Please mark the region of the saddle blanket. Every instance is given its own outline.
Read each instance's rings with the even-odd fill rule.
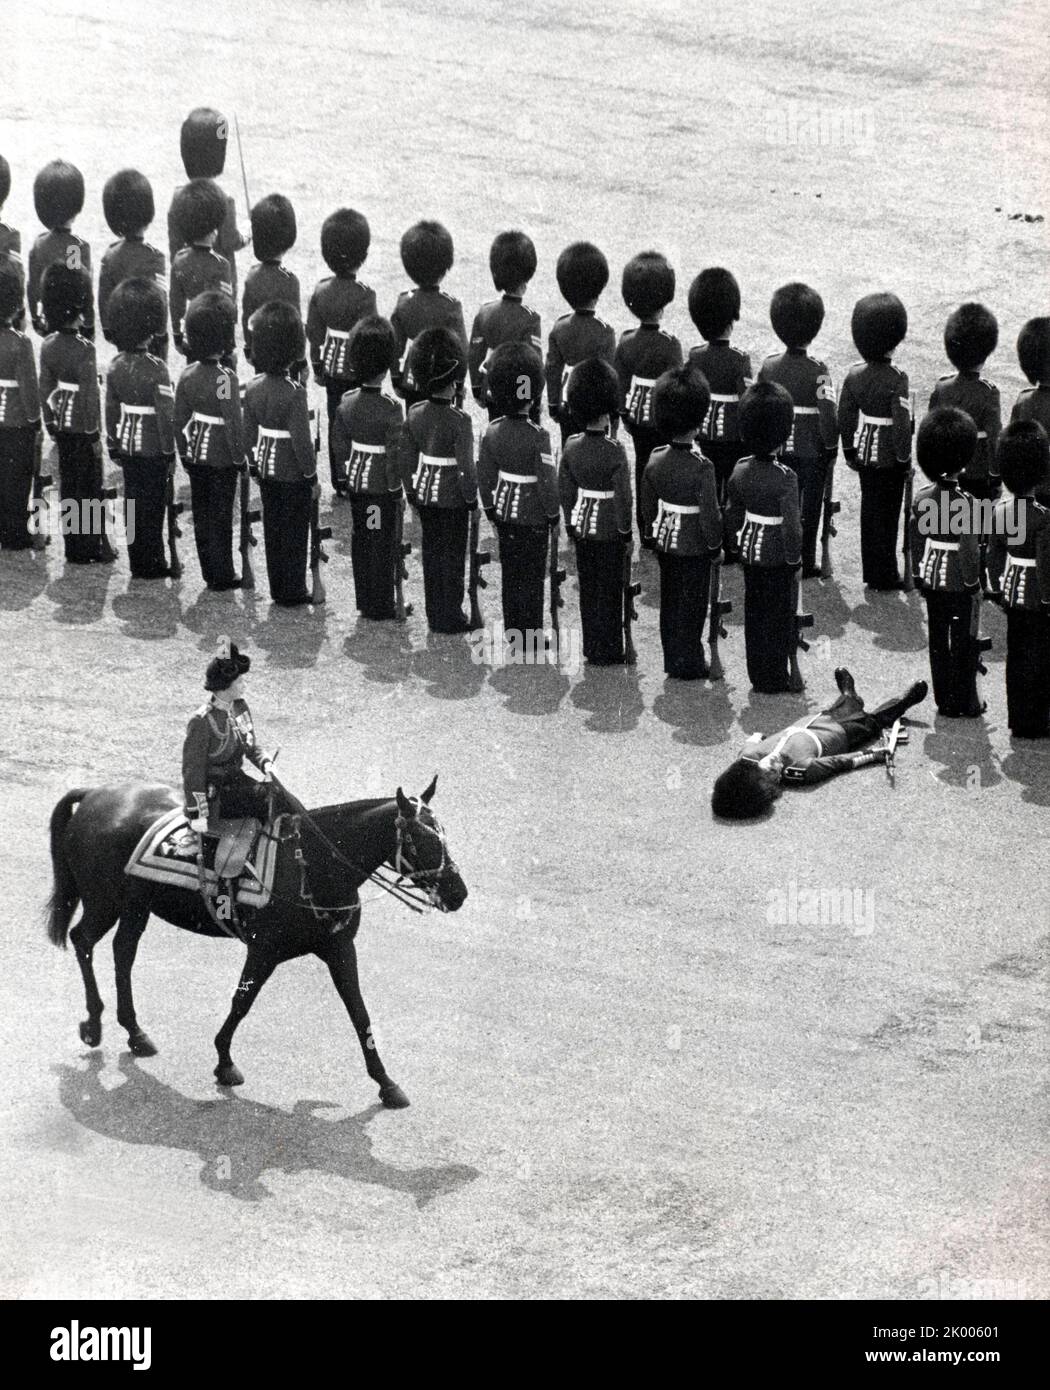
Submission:
[[[170,886],[199,891],[200,883],[198,864],[199,840],[181,809],[175,808],[153,823],[140,840],[125,867],[126,875]],[[275,835],[264,830],[260,835],[239,879],[236,897],[238,905],[263,909],[270,901],[277,855],[278,842]],[[205,880],[210,888],[217,884],[215,870],[205,869]]]

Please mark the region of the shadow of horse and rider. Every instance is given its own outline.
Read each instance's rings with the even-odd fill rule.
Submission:
[[[267,1172],[294,1175],[311,1171],[409,1196],[420,1211],[437,1198],[454,1193],[480,1176],[478,1169],[463,1164],[449,1163],[406,1168],[380,1160],[374,1153],[368,1126],[384,1109],[379,1102],[343,1119],[324,1119],[323,1111],[338,1108],[328,1101],[301,1099],[288,1111],[227,1093],[207,1100],[188,1097],[150,1074],[127,1052],[118,1059],[122,1082],[110,1088],[102,1084],[103,1056],[92,1051],[81,1066],[62,1064],[55,1067],[60,1104],[77,1123],[94,1134],[123,1143],[170,1149],[193,1154],[201,1162],[200,1182],[207,1189],[242,1201],[257,1202],[273,1195],[262,1179]]]

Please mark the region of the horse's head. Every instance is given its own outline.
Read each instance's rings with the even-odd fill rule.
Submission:
[[[437,776],[418,798],[408,798],[399,786],[396,793],[398,812],[396,821],[397,841],[395,864],[397,871],[426,892],[433,906],[444,912],[457,911],[467,898],[467,889],[448,848],[444,829],[430,809],[430,803],[436,789]]]

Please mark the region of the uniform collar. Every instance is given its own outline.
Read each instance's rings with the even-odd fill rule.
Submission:
[[[505,292],[502,295],[503,301],[514,303],[521,303],[523,300],[523,296],[510,294]]]
[[[594,309],[586,308],[580,308],[573,311],[577,316],[595,316],[596,312]]]

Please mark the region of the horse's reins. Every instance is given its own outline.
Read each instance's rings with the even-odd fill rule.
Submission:
[[[368,871],[344,853],[320,827],[308,811],[303,808],[294,814],[310,828],[336,861],[368,881],[372,882],[414,912],[422,914],[426,905],[436,905],[434,890],[423,881],[435,879],[445,872],[449,864],[445,839],[441,833],[429,826],[423,827],[438,837],[442,851],[442,861],[436,870],[421,870],[405,864],[402,848],[408,821],[399,813],[396,819],[397,838],[395,867],[398,876],[390,883],[378,870]],[[306,885],[306,863],[300,840],[295,852],[301,875],[301,896],[316,915],[353,911],[360,903],[320,908],[314,901]],[[290,798],[289,793],[271,771],[270,776],[275,787],[288,799],[300,805],[297,798]],[[418,887],[424,889],[421,895],[411,891]],[[409,873],[405,873],[401,865],[408,867]],[[417,808],[421,803],[416,799]]]

